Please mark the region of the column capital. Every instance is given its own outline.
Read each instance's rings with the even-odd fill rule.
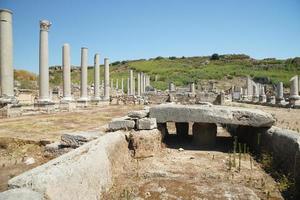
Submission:
[[[40,20],[40,30],[47,31],[48,31],[50,27],[52,24],[50,21],[46,20]]]

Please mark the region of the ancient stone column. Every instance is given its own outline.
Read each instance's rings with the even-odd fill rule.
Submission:
[[[134,95],[133,86],[133,70],[130,70],[130,88],[129,86],[130,90],[130,94],[129,92],[130,95]]]
[[[247,95],[249,100],[251,100],[253,95],[253,81],[249,78],[251,77],[247,77],[247,83],[246,81],[247,87]]]
[[[141,89],[140,87],[141,92],[141,96],[145,91],[144,90],[144,82],[143,81],[144,77],[144,73],[141,73],[140,78],[140,85]]]
[[[141,96],[141,75],[139,72],[137,75],[137,85],[138,83],[137,88],[137,95],[140,96]]]
[[[255,102],[259,101],[259,92],[258,85],[254,84],[252,84],[252,86],[253,90],[252,88],[253,93],[252,97],[252,101]]]
[[[52,23],[47,20],[41,20],[40,23],[40,33],[39,52],[39,98],[38,102],[50,102],[49,93],[49,75],[48,56],[48,32],[51,25],[51,24]]]
[[[194,83],[190,83],[190,93],[195,94],[195,84]]]
[[[265,92],[265,88],[262,84],[260,88],[260,92],[259,101],[262,103],[266,103],[267,101],[266,95]]]
[[[133,95],[135,95],[135,80],[136,82],[134,75],[133,78],[133,82],[132,87],[133,85],[132,89],[133,87]]]
[[[147,77],[146,73],[143,77],[143,85],[144,89],[143,87],[144,94],[146,91],[146,86],[147,88],[146,79],[146,75]]]
[[[118,78],[116,81],[116,90],[120,89],[119,88]]]
[[[99,54],[95,54],[94,59],[94,99],[96,100],[100,100],[100,89],[99,91],[100,85],[100,74],[99,57],[100,57]]]
[[[276,91],[276,102],[279,103],[283,102],[284,101],[283,90],[283,84],[284,83],[280,82],[277,84]]]
[[[127,95],[130,95],[130,78],[128,76],[127,81]]]
[[[299,93],[298,84],[298,77],[297,75],[293,77],[290,79],[290,86],[291,84],[290,89],[290,98],[295,99],[299,99],[298,91]]]
[[[174,92],[175,90],[175,86],[173,82],[170,82],[169,85],[169,92]]]
[[[121,82],[121,91],[123,95],[124,92],[124,79],[122,77]]]
[[[65,101],[69,101],[73,100],[71,94],[71,69],[70,52],[70,47],[67,43],[63,45],[62,50],[62,59],[63,77],[63,100]]]
[[[110,95],[109,86],[109,60],[110,59],[106,58],[104,60],[104,98],[102,99],[107,100],[109,100]]]
[[[87,101],[88,99],[88,92],[87,88],[88,76],[87,72],[88,62],[88,49],[84,47],[82,47],[81,50],[81,85],[80,99],[78,100],[83,101]]]
[[[13,40],[12,17],[12,11],[4,9],[0,9],[0,73],[1,75],[0,80],[1,88],[0,97],[0,101],[4,103],[7,102],[7,103],[11,102],[15,100],[14,93],[14,82],[13,59]]]

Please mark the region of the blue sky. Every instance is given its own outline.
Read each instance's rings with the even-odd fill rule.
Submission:
[[[99,51],[102,64],[104,57],[109,57],[112,61],[153,57],[160,56],[193,56],[210,55],[214,53],[224,54],[233,53],[244,53],[256,58],[272,57],[281,58],[300,56],[300,0],[105,0],[0,0],[0,8],[7,8],[13,10],[14,44],[14,66],[18,69],[26,69],[38,73],[39,19],[49,19],[53,24],[49,33],[49,65],[61,65],[61,48],[64,43],[69,43],[71,47],[71,53],[72,65],[80,65],[80,48],[84,46],[89,48],[89,64],[93,65],[93,55]]]

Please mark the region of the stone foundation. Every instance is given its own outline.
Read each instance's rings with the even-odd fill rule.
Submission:
[[[9,117],[7,118],[14,117],[18,117],[22,115],[22,112],[21,105],[18,105],[8,104],[6,105],[1,108],[0,109],[0,116],[5,117]]]

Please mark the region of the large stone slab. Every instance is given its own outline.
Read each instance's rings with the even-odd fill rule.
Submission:
[[[137,123],[137,129],[140,130],[149,130],[157,128],[157,126],[156,119],[154,118],[144,118],[142,119],[138,119],[136,125]]]
[[[230,124],[250,126],[257,127],[271,127],[275,121],[272,115],[259,110],[253,109],[249,109],[237,107],[222,106],[192,105],[165,104],[164,104],[163,104],[150,108],[150,118],[156,118],[157,123],[174,122],[194,122],[211,123]]]
[[[16,188],[18,189],[14,189],[2,192],[1,194],[0,192],[0,200],[42,200],[46,199],[44,197],[41,193],[36,192],[26,188]]]
[[[117,119],[113,119],[108,125],[108,129],[111,131],[122,130],[130,130],[134,128],[135,126],[135,121],[125,118],[115,118]]]
[[[8,184],[10,189],[17,188],[27,188],[42,194],[50,200],[61,199],[101,199],[101,192],[106,191],[112,186],[113,180],[113,176],[122,173],[124,166],[128,165],[130,158],[127,141],[123,132],[117,132],[109,133],[97,139],[87,143],[80,147],[70,152],[50,161],[43,165],[28,171],[9,180]]]
[[[128,116],[132,118],[136,118],[140,119],[148,116],[149,114],[149,110],[140,110],[136,111],[130,111],[128,114]]]

